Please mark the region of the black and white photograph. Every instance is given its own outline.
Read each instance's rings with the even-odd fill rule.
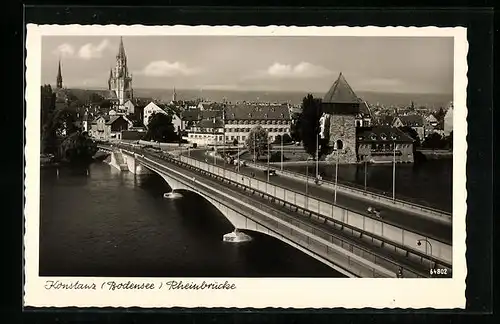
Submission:
[[[400,305],[419,307],[459,306],[464,303],[466,268],[465,262],[466,164],[466,31],[460,28],[385,28],[229,27],[53,26],[30,25],[27,38],[26,199],[26,300],[34,305],[66,306],[246,306],[363,307],[396,307]],[[361,296],[325,295],[326,290],[369,291]],[[439,298],[454,291],[454,298]]]

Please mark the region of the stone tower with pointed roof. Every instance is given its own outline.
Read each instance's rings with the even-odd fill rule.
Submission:
[[[110,73],[108,81],[108,86],[109,90],[114,92],[119,102],[119,106],[123,106],[126,101],[133,98],[132,77],[129,73],[127,63],[127,59],[124,48],[123,41],[122,37],[120,37],[120,41],[118,53],[116,57],[116,64],[114,68],[110,70]]]
[[[346,80],[341,72],[338,77],[324,97],[322,101],[322,107],[324,115],[325,125],[327,125],[328,146],[334,149],[325,159],[333,161],[339,160],[339,163],[356,163],[357,159],[356,150],[356,117],[360,112],[360,100]]]
[[[63,87],[63,82],[61,68],[61,62],[59,59],[58,67],[58,71],[56,81],[56,89],[62,89]]]

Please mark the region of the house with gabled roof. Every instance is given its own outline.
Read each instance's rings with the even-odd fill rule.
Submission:
[[[422,116],[418,115],[406,115],[404,116],[399,116],[395,117],[392,126],[395,127],[409,127],[415,130],[419,137],[420,141],[424,141],[426,134],[426,125],[428,124]]]
[[[377,126],[375,127],[360,127],[356,129],[357,142],[356,146],[358,162],[379,163],[413,163],[414,160],[413,151],[414,140],[408,135],[406,133],[395,127],[387,126]]]

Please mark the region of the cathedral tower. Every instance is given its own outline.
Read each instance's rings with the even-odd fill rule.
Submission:
[[[129,73],[127,65],[127,59],[124,48],[123,40],[121,36],[120,43],[118,53],[116,57],[116,64],[114,68],[110,70],[110,75],[108,80],[108,84],[109,90],[113,91],[115,94],[120,106],[121,106],[128,100],[133,98],[132,81],[132,77]]]
[[[58,67],[58,71],[56,81],[56,89],[62,89],[63,85],[63,82],[61,70],[61,63],[59,59]]]

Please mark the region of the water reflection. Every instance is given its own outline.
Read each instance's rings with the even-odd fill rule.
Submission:
[[[406,200],[447,211],[451,211],[452,205],[452,159],[444,159],[442,160],[430,160],[420,164],[397,164],[396,167],[395,189],[397,198]],[[365,174],[365,165],[360,164],[356,165],[338,165],[338,182],[351,185],[364,190],[366,180],[366,187],[371,191],[392,196],[393,188],[393,168],[392,164],[367,164]],[[331,165],[318,165],[319,172],[325,180],[335,181],[335,164]],[[285,169],[305,174],[307,172],[311,175],[316,174],[316,164],[310,163],[306,172],[306,165],[293,165],[285,166]]]

